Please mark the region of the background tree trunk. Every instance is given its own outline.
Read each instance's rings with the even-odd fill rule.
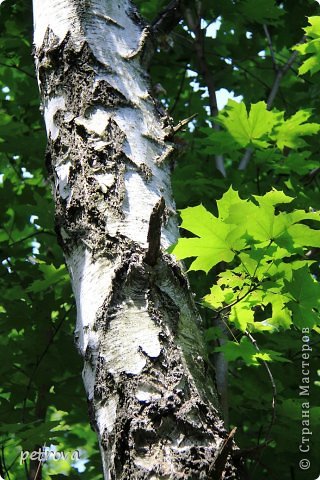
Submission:
[[[70,272],[77,308],[76,342],[84,361],[83,377],[88,399],[91,423],[99,437],[105,479],[210,478],[234,479],[238,476],[231,460],[232,436],[228,436],[218,415],[215,389],[206,375],[207,366],[199,328],[200,320],[186,279],[179,265],[164,250],[177,239],[174,202],[171,194],[170,175],[173,147],[167,140],[172,131],[170,120],[151,96],[144,64],[150,52],[150,30],[145,27],[134,6],[128,0],[34,0],[34,36],[36,67],[48,137],[47,160],[56,206],[56,230]]]

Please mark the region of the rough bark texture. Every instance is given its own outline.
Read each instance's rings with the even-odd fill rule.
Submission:
[[[236,479],[237,475],[230,456],[232,437],[228,436],[218,415],[215,391],[206,376],[207,371],[199,328],[199,319],[186,278],[179,264],[164,251],[178,237],[170,182],[170,165],[173,148],[166,140],[171,132],[170,121],[150,94],[144,63],[148,54],[149,29],[145,27],[133,5],[127,0],[34,0],[35,33],[34,37],[36,66],[48,137],[47,164],[53,185],[56,208],[56,230],[70,273],[77,306],[76,342],[84,361],[83,377],[88,399],[91,423],[99,437],[105,479],[174,479],[213,478]]]

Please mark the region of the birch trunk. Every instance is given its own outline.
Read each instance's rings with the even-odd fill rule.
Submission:
[[[105,479],[147,479],[238,478],[231,459],[232,437],[228,436],[218,415],[215,390],[206,376],[207,369],[199,327],[200,319],[194,305],[187,281],[179,265],[164,250],[177,239],[176,213],[170,186],[170,163],[174,148],[166,139],[170,130],[170,121],[150,94],[144,63],[148,55],[149,33],[130,0],[33,0],[35,61],[48,139],[46,159],[53,187],[56,210],[56,230],[70,274],[77,307],[76,344],[84,360],[83,377],[88,399],[91,424],[98,434]]]

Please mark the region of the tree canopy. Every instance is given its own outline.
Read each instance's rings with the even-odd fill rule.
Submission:
[[[237,427],[236,440],[251,479],[312,479],[318,475],[317,450],[320,431],[319,380],[319,247],[319,158],[320,102],[318,91],[320,63],[320,25],[319,6],[314,0],[211,0],[175,2],[179,8],[169,15],[166,0],[136,0],[136,5],[153,30],[155,50],[150,69],[152,93],[171,114],[175,131],[174,143],[177,153],[172,176],[175,200],[180,211],[181,239],[169,250],[180,259],[185,259],[192,287],[204,321],[204,333],[209,357],[220,351],[229,362],[229,405],[230,427]],[[60,249],[55,240],[53,204],[45,170],[45,133],[32,57],[32,2],[4,0],[0,6],[0,192],[1,212],[0,249],[1,253],[0,356],[1,385],[0,390],[0,476],[13,479],[27,478],[28,462],[21,462],[21,451],[35,451],[42,445],[60,452],[80,451],[80,459],[48,460],[43,470],[43,478],[76,478],[95,480],[102,479],[99,454],[95,436],[88,423],[85,396],[81,378],[81,362],[73,343],[75,308],[67,272]],[[216,318],[221,318],[228,333],[224,342]],[[310,460],[310,468],[304,471],[298,462],[303,459]]]

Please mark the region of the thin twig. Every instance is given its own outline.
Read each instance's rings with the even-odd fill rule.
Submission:
[[[34,478],[34,480],[37,480],[38,476],[39,473],[42,466],[42,462],[40,459],[39,461],[36,472]]]
[[[47,344],[37,361],[31,374],[29,378],[29,381],[26,390],[25,396],[23,401],[22,416],[22,420],[24,423],[24,418],[25,414],[26,404],[30,390],[35,374],[37,371],[43,359],[47,353],[53,342],[63,323],[74,306],[75,305],[71,305],[69,309],[66,311],[61,320],[54,331]]]
[[[269,85],[260,77],[241,65],[237,60],[238,59],[232,59],[232,66],[237,68],[238,69],[243,71],[249,75],[258,82],[266,88],[269,88]],[[174,32],[174,38],[179,40],[177,42],[181,44],[185,42],[191,45],[192,46],[193,44],[193,40],[191,40],[185,36],[177,32]],[[230,57],[221,56],[221,54],[219,54],[213,51],[206,50],[205,53],[206,56],[210,54],[210,55],[218,58],[222,60],[225,60]],[[304,81],[306,81],[305,78]]]
[[[55,236],[56,235],[52,232],[48,230],[42,229],[30,234],[27,236],[23,238],[13,242],[8,245],[10,247],[16,246],[16,245],[25,241],[35,236],[37,236],[41,234],[47,234],[53,236]]]
[[[249,70],[244,67],[240,64],[241,60],[233,59],[231,65],[245,72],[253,78],[262,85],[268,89],[270,88],[268,84],[261,78]],[[188,43],[191,47],[195,41],[189,38],[185,35],[178,32],[173,32],[173,37],[181,44]],[[211,50],[206,49],[204,53],[206,56],[209,55],[216,57],[222,60],[231,59],[228,57],[226,57]],[[287,63],[287,58],[281,53],[277,53],[277,63],[284,65]],[[248,59],[261,69],[259,70],[269,70],[274,67],[262,66],[255,58]],[[297,76],[298,72],[291,64],[290,70]],[[302,78],[303,83],[312,84],[312,82],[306,78]],[[284,57],[283,59],[280,57]]]
[[[270,434],[275,422],[276,414],[276,405],[277,391],[274,379],[271,371],[267,363],[264,359],[260,359],[266,370],[269,377],[272,388],[272,414],[265,438],[264,443],[266,447],[270,440]],[[249,339],[254,346],[256,350],[260,353],[261,351],[254,337],[247,331],[245,331],[245,334]],[[260,460],[262,455],[262,451],[261,451],[254,470],[257,466]]]
[[[216,312],[218,316],[221,312],[222,312],[229,309],[233,306],[237,304],[245,298],[251,293],[258,288],[255,286],[251,286],[247,292],[241,297],[238,297],[235,301],[230,304],[229,304],[224,307],[223,307]]]
[[[29,480],[29,473],[28,469],[27,464],[28,463],[24,462],[24,467],[27,480]]]
[[[8,480],[10,480],[9,470],[8,469],[6,465],[4,451],[4,445],[1,446],[2,456],[2,461],[4,469],[6,473],[6,475],[8,478]]]
[[[235,342],[239,344],[239,342],[237,338],[228,324],[224,317],[221,317],[224,324],[226,328]]]
[[[10,165],[16,174],[19,179],[20,181],[22,177],[22,175],[21,171],[17,170],[16,166],[12,157],[7,153],[5,153],[5,155],[7,158]]]
[[[5,225],[1,225],[3,226],[1,227],[7,235],[10,240],[13,241],[12,234],[11,236],[12,230],[12,225],[11,227],[11,231],[8,231],[7,227]]]
[[[305,185],[309,185],[317,176],[320,172],[320,168],[318,167],[309,172],[309,173],[304,176],[302,180]]]
[[[2,460],[2,456],[0,453],[0,477],[3,476],[4,478],[5,474]]]
[[[267,109],[270,110],[272,106],[279,89],[281,81],[283,77],[288,71],[291,67],[296,59],[298,55],[298,51],[294,51],[290,57],[289,58],[287,62],[281,70],[279,70],[277,74],[272,88],[267,101]]]
[[[272,41],[268,28],[266,24],[263,24],[263,28],[266,36],[269,47],[270,53],[272,60],[273,66],[275,71],[278,72],[278,67],[274,52]]]
[[[12,68],[17,70],[28,76],[33,79],[36,80],[36,76],[35,76],[24,70],[18,66],[16,65],[12,65],[1,62],[0,61],[0,66],[3,66],[8,68]]]
[[[21,458],[21,452],[19,452],[9,466],[8,468],[9,472],[10,470],[14,464],[18,459],[20,456]]]
[[[169,112],[171,115],[174,111],[180,99],[184,85],[185,79],[186,79],[186,75],[188,68],[188,64],[186,64],[183,73],[183,75],[180,82],[179,88],[176,95],[174,102],[172,106],[169,110]]]

